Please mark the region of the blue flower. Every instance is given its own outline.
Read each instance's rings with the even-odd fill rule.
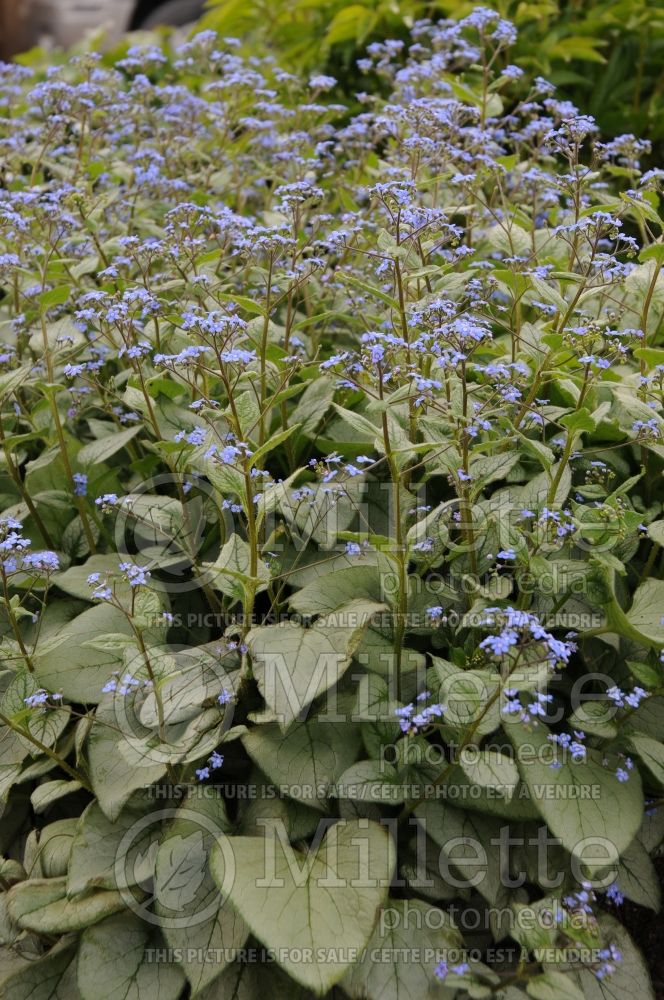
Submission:
[[[73,479],[75,490],[74,488],[75,495],[83,497],[87,495],[88,477],[85,473],[73,473],[72,479]]]
[[[119,568],[132,588],[147,584],[151,574],[147,569],[127,561],[119,563]]]

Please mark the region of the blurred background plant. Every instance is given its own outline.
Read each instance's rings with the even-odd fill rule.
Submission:
[[[603,133],[613,135],[631,132],[661,143],[664,138],[664,0],[495,0],[486,4],[514,22],[520,31],[516,49],[511,55],[523,68],[565,87],[566,95],[597,118]],[[277,52],[282,61],[302,71],[324,68],[337,77],[344,90],[367,87],[357,70],[356,61],[371,42],[390,38],[406,38],[416,19],[448,17],[458,19],[468,14],[474,6],[472,0],[355,0],[350,4],[339,0],[257,0],[249,5],[245,0],[209,0],[202,25],[243,39],[249,47],[261,43]]]
[[[474,8],[472,0],[291,0],[107,0],[0,0],[0,55],[4,58],[50,37],[51,44],[67,48],[93,29],[104,29],[113,54],[128,43],[118,41],[126,29],[181,33],[192,27],[199,14],[203,14],[195,28],[211,28],[241,40],[246,54],[272,52],[280,63],[300,72],[324,71],[338,79],[338,96],[347,97],[370,86],[380,90],[381,83],[360,73],[356,64],[371,43],[392,39],[407,40],[412,25],[420,19],[463,18]],[[664,148],[664,0],[489,0],[484,4],[514,22],[520,35],[513,55],[530,79],[540,75],[565,89],[566,96],[596,119],[606,137],[632,133],[655,143],[655,157],[660,158]],[[97,33],[93,43],[98,48],[101,36]]]

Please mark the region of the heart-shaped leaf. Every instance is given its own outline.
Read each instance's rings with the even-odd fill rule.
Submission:
[[[292,849],[284,837],[277,837],[277,826],[264,837],[222,837],[212,852],[210,864],[216,882],[258,938],[268,947],[274,950],[277,961],[298,982],[321,995],[341,979],[359,951],[371,936],[379,908],[387,894],[394,863],[394,844],[385,828],[365,820],[334,823],[323,839],[306,854]],[[302,949],[310,949],[311,961],[301,961]]]

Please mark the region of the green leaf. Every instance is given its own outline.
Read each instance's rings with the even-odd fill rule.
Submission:
[[[1,701],[3,713],[27,733],[24,737],[15,732],[15,737],[24,748],[27,753],[34,754],[37,749],[27,734],[49,747],[53,747],[63,732],[69,720],[69,712],[62,708],[51,708],[37,713],[27,707],[25,699],[35,694],[40,686],[34,675],[26,670],[20,670],[9,683]]]
[[[617,868],[615,883],[621,892],[628,898],[639,905],[647,907],[655,912],[659,912],[661,900],[661,893],[659,877],[651,859],[640,838],[636,837],[622,855]]]
[[[43,312],[46,312],[50,307],[64,303],[69,297],[71,290],[70,286],[66,285],[62,285],[43,292],[38,296],[38,300]]]
[[[276,785],[284,786],[292,797],[301,799],[306,804],[320,810],[327,809],[326,798],[329,786],[333,786],[356,759],[360,745],[359,727],[346,721],[320,720],[312,719],[294,723],[284,732],[278,725],[270,724],[254,728],[243,739],[244,746],[253,760]]]
[[[13,957],[19,967],[15,972],[9,957],[3,955],[0,964],[0,987],[2,991],[3,1000],[80,1000],[76,982],[76,945],[68,937],[59,941],[45,954],[38,958],[23,959],[14,953]]]
[[[435,992],[438,984],[434,973],[435,962],[417,961],[415,957],[418,953],[443,954],[448,948],[455,951],[463,946],[462,937],[446,913],[418,899],[389,899],[361,958],[348,972],[342,981],[343,991],[356,1000],[363,1000],[367,997],[377,997],[392,1000],[420,1000]]]
[[[325,575],[300,589],[290,599],[290,606],[296,612],[303,615],[327,614],[357,599],[361,599],[371,602],[382,602],[384,598],[382,592],[382,578],[378,567],[374,565],[358,565],[335,571]]]
[[[631,607],[627,614],[628,621],[640,634],[657,646],[664,646],[664,624],[662,620],[664,613],[664,581],[651,578],[644,581],[637,589],[634,595]]]
[[[66,874],[70,856],[71,846],[76,829],[76,818],[68,818],[55,821],[46,825],[39,835],[39,857],[42,874],[48,878],[56,878]]]
[[[557,769],[550,767],[555,755],[543,726],[529,731],[519,722],[505,724],[505,729],[516,750],[519,770],[534,803],[554,835],[591,870],[604,867],[617,857],[626,849],[639,828],[643,814],[643,798],[640,779],[633,770],[627,782],[620,782],[612,771],[602,764],[602,754],[588,749],[586,761],[572,761],[565,756]],[[602,861],[583,856],[585,838],[603,838],[607,853]]]
[[[120,559],[117,555],[96,554],[89,557],[85,563],[78,565],[70,566],[67,570],[53,574],[52,581],[57,587],[65,593],[83,600],[92,601],[92,593],[95,588],[88,584],[88,578],[91,574],[99,572],[103,578],[107,573],[117,573]],[[129,585],[117,580],[115,584],[116,592],[121,598],[130,592]]]
[[[331,827],[321,842],[310,848],[307,855],[294,850],[274,833],[263,838],[221,836],[209,859],[212,873],[218,885],[255,934],[267,947],[275,949],[277,960],[293,979],[321,995],[342,978],[352,962],[348,954],[353,949],[362,949],[371,936],[379,908],[386,897],[395,859],[392,839],[385,828],[367,821],[340,821]],[[310,963],[296,961],[289,956],[301,948],[310,948],[314,956],[323,948],[326,956]]]
[[[660,242],[655,242],[642,249],[639,254],[639,260],[642,262],[653,259],[660,265],[664,264],[664,243]],[[646,349],[638,349],[633,352],[638,358],[642,356],[638,351],[648,350]],[[660,352],[664,358],[664,352]]]
[[[476,495],[489,484],[498,480],[504,480],[520,459],[519,453],[515,453],[508,455],[477,456],[471,459],[469,470],[473,484],[471,492]]]
[[[0,398],[4,399],[8,396],[24,382],[28,379],[32,371],[32,366],[21,366],[21,367],[5,372],[0,375]]]
[[[605,979],[598,980],[591,969],[573,974],[586,1000],[621,1000],[628,997],[633,997],[639,1000],[655,1000],[647,965],[641,953],[635,945],[628,932],[616,919],[601,913],[598,918],[603,946],[613,942],[621,953],[621,961],[617,963],[614,973]]]
[[[561,972],[550,971],[529,979],[526,989],[527,994],[536,1000],[584,1000],[585,995],[574,981],[567,975]]]
[[[464,773],[471,782],[484,788],[490,788],[493,793],[509,800],[513,795],[519,780],[519,774],[517,766],[511,758],[492,749],[481,749],[473,747],[467,747],[459,754],[459,764]]]
[[[397,311],[399,310],[399,303],[394,299],[379,289],[351,274],[343,273],[340,276],[343,281],[351,286],[360,290],[371,296],[376,298]],[[347,11],[352,8],[346,8]]]
[[[270,435],[268,440],[251,455],[250,464],[251,468],[260,467],[259,463],[271,452],[298,430],[298,424],[293,424],[287,428]]]
[[[381,433],[380,428],[365,416],[358,412],[347,409],[338,404],[333,404],[334,409],[344,422],[354,429],[361,436],[361,440],[365,441],[372,446]]]
[[[331,46],[351,41],[362,41],[371,31],[376,22],[376,15],[372,9],[364,4],[359,3],[344,6],[335,13],[328,26],[324,41],[326,46]]]
[[[31,794],[30,800],[34,811],[38,814],[45,811],[52,804],[58,801],[68,795],[80,790],[82,786],[79,781],[75,781],[60,779],[48,781],[38,785]]]
[[[505,822],[495,818],[474,814],[448,806],[446,802],[430,800],[417,806],[415,816],[428,835],[440,848],[440,872],[447,884],[453,886],[455,890],[474,888],[492,905],[498,905],[507,899],[507,890],[501,877],[500,844],[500,830]]]
[[[105,604],[90,608],[67,624],[59,638],[58,645],[49,644],[46,651],[42,653],[38,644],[33,661],[40,683],[50,691],[62,692],[67,699],[76,702],[95,704],[101,700],[103,686],[121,665],[122,660],[117,651],[106,651],[87,648],[82,644],[92,636],[109,633],[123,633],[131,636],[131,627],[125,615],[115,607]]]
[[[560,463],[556,463],[549,471],[538,474],[525,486],[520,489],[519,503],[536,511],[545,505],[552,506],[554,510],[563,506],[569,494],[572,483],[572,474],[568,464],[563,471],[556,493],[553,504],[548,504],[548,494],[559,469]]]
[[[203,563],[202,568],[213,575],[213,587],[237,601],[244,600],[248,592],[259,593],[265,590],[271,578],[269,567],[258,557],[255,577],[250,576],[251,560],[251,546],[236,532],[231,535],[222,548],[219,555],[214,563]]]
[[[647,662],[642,661],[628,660],[626,662],[631,674],[639,684],[652,691],[660,687],[662,680],[662,672],[661,667],[654,666]]]
[[[298,432],[294,443],[297,455],[301,453],[305,438],[315,438],[315,432],[324,418],[332,403],[334,397],[335,389],[333,381],[324,377],[312,380],[307,386],[292,413],[291,419],[298,427]]]
[[[106,436],[87,444],[78,452],[77,461],[84,467],[96,465],[106,461],[123,448],[143,429],[140,424],[121,431],[114,430]]]
[[[66,882],[65,877],[45,879],[32,879],[12,887],[8,894],[8,904],[10,916],[21,928],[40,934],[58,934],[81,930],[125,908],[125,901],[119,892],[97,892],[74,899],[67,899],[65,894]]]
[[[635,735],[628,738],[628,745],[641,760],[653,776],[660,784],[664,785],[664,745],[657,740],[647,736]]]
[[[664,350],[656,348],[635,348],[632,352],[637,359],[644,360],[649,368],[653,368],[664,363]],[[659,249],[664,252],[664,245],[660,245]]]
[[[576,433],[595,430],[596,424],[591,416],[588,408],[583,407],[575,411],[560,418],[558,422],[572,433]]]
[[[292,476],[284,482],[275,484],[265,493],[270,511],[278,508],[288,522],[297,544],[303,545],[310,541],[315,541],[324,549],[333,549],[338,543],[338,531],[349,527],[364,501],[363,492],[365,485],[363,477],[355,477],[341,484],[332,483],[328,485],[315,483],[311,486],[312,493],[305,504],[293,499]]]
[[[461,670],[445,665],[445,661],[435,658],[432,677],[439,688],[438,699],[448,707],[445,713],[445,723],[458,729],[473,725],[477,736],[487,735],[500,725],[500,708],[497,694],[499,679],[496,675],[486,670]]]
[[[234,292],[230,294],[215,292],[215,297],[221,301],[225,301],[237,304],[248,312],[259,315],[265,315],[265,311],[263,306],[252,298],[248,296],[239,295]]]
[[[201,798],[192,793],[179,808],[173,821],[167,829],[157,855],[154,888],[156,898],[155,909],[161,920],[163,933],[169,946],[181,950],[183,970],[191,987],[192,996],[196,996],[222,973],[232,959],[233,950],[242,948],[250,932],[241,917],[222,897],[209,871],[208,860],[213,845],[221,834],[230,832],[231,826],[222,797]],[[213,954],[218,951],[221,959],[211,962],[201,961],[197,956],[207,953]]]
[[[618,732],[618,728],[606,701],[583,701],[575,711],[569,717],[569,723],[571,727],[596,735],[604,739],[614,739]]]
[[[652,540],[664,548],[664,520],[659,520],[650,523],[648,526],[648,534]]]
[[[311,1000],[312,992],[296,983],[272,962],[249,962],[238,960],[227,967],[213,983],[199,994],[201,1000],[266,1000],[266,998],[287,998],[287,1000]]]
[[[196,463],[201,467],[201,471],[206,475],[214,487],[223,495],[229,494],[237,496],[245,500],[245,481],[242,473],[232,466],[211,459],[206,462]]]
[[[142,733],[134,734],[131,716],[118,713],[115,699],[108,696],[96,710],[96,723],[92,726],[88,739],[88,752],[91,783],[104,814],[112,821],[116,820],[125,804],[136,790],[146,787],[159,779],[166,772],[167,760],[163,753],[153,753]]]
[[[252,655],[254,677],[266,702],[274,711],[279,722],[285,727],[295,720],[315,698],[335,685],[348,667],[373,614],[384,606],[360,600],[346,605],[307,628],[290,621],[252,629],[245,639]]]
[[[83,1000],[99,1000],[101,983],[104,1000],[178,1000],[184,985],[184,976],[179,967],[157,955],[150,958],[150,951],[163,950],[163,944],[148,924],[129,911],[109,918],[86,930],[81,937],[77,970],[77,981]]]
[[[406,792],[396,770],[392,765],[375,759],[359,761],[346,770],[339,780],[338,786],[334,789],[337,798],[352,801],[364,801],[372,803],[383,803],[393,805],[401,803],[405,801]]]
[[[611,579],[611,571],[595,559],[592,572],[587,576],[587,601],[592,605],[601,607],[605,613],[607,629],[635,642],[650,647],[661,648],[664,644],[664,626],[662,622],[662,599],[664,595],[664,581],[648,579],[636,589],[630,611],[626,615],[616,599]]]
[[[97,802],[92,802],[81,815],[71,847],[70,863],[67,881],[67,896],[73,897],[89,889],[98,888],[113,890],[130,885],[147,884],[153,873],[156,848],[154,827],[147,825],[142,831],[140,821],[150,807],[149,800],[133,802],[133,807],[126,807],[116,822],[111,822],[101,809]],[[122,860],[121,886],[117,882],[118,871],[116,867],[120,846],[135,825],[140,833],[125,842]]]

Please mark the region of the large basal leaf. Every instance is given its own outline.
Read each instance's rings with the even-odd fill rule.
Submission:
[[[287,998],[287,1000],[312,1000],[312,992],[296,983],[273,962],[253,962],[237,961],[225,968],[218,978],[198,994],[199,1000],[266,1000],[266,998]]]
[[[295,612],[305,615],[327,614],[355,600],[363,599],[369,602],[381,603],[384,599],[379,568],[374,565],[359,565],[343,569],[338,569],[304,586],[291,597],[290,605]]]
[[[664,646],[664,581],[651,578],[644,581],[637,589],[634,595],[631,607],[627,614],[630,624],[654,644],[658,646]]]
[[[55,802],[81,789],[82,785],[79,781],[73,781],[61,779],[45,782],[36,786],[30,797],[31,804],[34,812],[38,814],[45,811]]]
[[[655,912],[659,912],[661,901],[661,889],[658,875],[650,856],[640,838],[637,835],[622,855],[618,864],[615,882],[616,886],[626,897],[642,906],[647,907]]]
[[[83,644],[92,637],[113,633],[131,636],[131,628],[125,615],[117,608],[105,604],[90,608],[65,626],[58,645],[49,644],[47,650],[41,653],[38,645],[33,661],[40,683],[50,691],[62,692],[67,699],[76,702],[96,704],[102,699],[102,688],[114,671],[121,668],[121,652],[104,650],[87,647]]]
[[[76,981],[76,945],[69,937],[58,942],[45,954],[39,958],[21,959],[17,953],[0,956],[0,989],[3,1000],[82,1000]]]
[[[39,689],[39,684],[34,675],[26,670],[20,670],[13,678],[3,696],[1,704],[3,714],[10,718],[17,725],[28,732],[33,739],[21,736],[14,731],[13,735],[23,747],[26,754],[34,754],[39,751],[32,740],[36,740],[48,747],[53,747],[63,732],[69,720],[69,712],[64,709],[55,707],[38,713],[33,712],[26,708],[26,699],[34,695]]]
[[[170,947],[181,950],[183,970],[191,987],[191,995],[196,996],[221,974],[232,960],[233,950],[243,947],[249,931],[241,916],[222,897],[210,873],[208,863],[210,852],[218,836],[232,829],[221,797],[201,798],[191,795],[182,805],[167,830],[157,855],[154,888],[156,913],[160,916],[163,933]],[[213,961],[205,961],[201,956],[207,953],[220,956]]]
[[[664,746],[660,741],[647,736],[637,735],[630,737],[628,742],[631,749],[638,755],[640,759],[653,776],[660,784],[664,785]]]
[[[364,821],[341,822],[330,828],[320,844],[306,855],[293,849],[275,836],[262,838],[222,837],[212,853],[210,864],[216,882],[256,935],[267,947],[275,949],[276,960],[295,980],[320,995],[342,978],[352,961],[349,957],[353,950],[363,948],[372,934],[379,909],[386,896],[394,864],[394,847],[389,833],[382,826]],[[299,961],[303,948],[310,948],[314,959],[311,963]]]
[[[327,808],[327,788],[338,780],[346,769],[355,761],[360,745],[359,727],[351,723],[312,719],[294,723],[284,732],[276,723],[253,728],[243,739],[245,748],[254,761],[277,786],[283,786],[286,793],[310,806],[323,810]]]
[[[531,797],[552,832],[570,852],[579,856],[590,869],[604,867],[626,849],[639,829],[643,813],[643,796],[639,777],[635,770],[631,772],[627,782],[619,782],[615,770],[603,765],[601,754],[588,750],[586,761],[573,761],[564,756],[558,768],[551,768],[553,758],[545,727],[539,727],[529,730],[517,723],[506,725],[506,731],[517,752],[517,761],[522,778],[530,790]],[[602,862],[582,857],[587,838],[602,838],[609,853]]]
[[[291,621],[252,629],[246,638],[252,657],[254,674],[263,697],[276,714],[277,720],[285,727],[295,720],[318,695],[334,686],[348,667],[373,614],[382,609],[382,605],[359,600],[346,605],[308,628]]]
[[[553,969],[536,976],[529,980],[527,984],[527,995],[535,1000],[584,1000],[584,994],[571,976]]]
[[[664,647],[664,626],[662,622],[664,603],[664,581],[652,579],[645,580],[636,590],[630,610],[626,613],[617,601],[609,570],[605,566],[595,563],[593,571],[588,577],[588,585],[587,600],[593,605],[602,607],[605,616],[607,631],[614,632],[623,637],[645,646],[659,648]]]
[[[53,575],[52,582],[65,593],[83,600],[92,601],[92,594],[95,588],[88,583],[89,576],[94,573],[100,573],[102,577],[111,573],[115,574],[118,570],[119,557],[115,554],[96,554],[89,557],[85,563],[71,566],[66,570]],[[122,600],[130,594],[131,589],[129,584],[120,579],[115,581],[115,592]]]
[[[60,877],[67,873],[71,849],[77,826],[77,821],[74,817],[57,820],[46,825],[39,834],[39,861],[41,868],[41,873],[48,878]]]
[[[434,972],[436,960],[418,960],[429,951],[433,955],[440,954],[441,958],[447,949],[458,950],[463,946],[462,936],[454,926],[450,917],[442,911],[418,899],[401,900],[389,899],[382,912],[373,934],[360,961],[351,968],[344,978],[343,989],[355,1000],[363,1000],[368,997],[377,1000],[418,1000],[429,995],[438,985]]]
[[[599,922],[603,947],[614,942],[621,954],[621,961],[617,963],[615,971],[610,977],[598,979],[591,970],[572,973],[580,987],[586,1000],[626,1000],[626,998],[638,998],[638,1000],[656,1000],[647,966],[643,956],[632,940],[628,932],[619,922],[609,915],[604,914],[599,916]]]
[[[34,879],[15,885],[9,892],[8,901],[10,917],[22,928],[40,934],[61,934],[80,930],[124,908],[125,903],[120,893],[113,891],[101,891],[73,899],[66,899],[66,877],[46,879]]]
[[[161,754],[153,754],[147,742],[143,743],[130,732],[124,733],[118,724],[119,720],[114,705],[114,700],[111,696],[96,711],[97,723],[92,727],[88,739],[88,754],[91,783],[103,812],[112,821],[117,819],[124,805],[136,790],[147,787],[159,779],[166,771],[166,762]]]
[[[163,960],[164,942],[149,925],[128,910],[109,918],[86,930],[81,937],[77,967],[77,982],[83,1000],[99,1000],[101,995],[106,1000],[177,1000],[184,985],[184,977],[179,967],[168,960]]]
[[[498,905],[506,900],[507,890],[501,878],[500,841],[500,830],[505,822],[498,819],[471,814],[440,801],[429,800],[418,806],[414,814],[428,836],[440,849],[437,869],[447,884],[453,886],[456,890],[474,888],[492,905]]]
[[[265,590],[270,580],[270,571],[262,559],[258,558],[255,577],[251,577],[251,549],[248,543],[235,531],[223,546],[215,563],[203,563],[203,569],[209,573],[213,587],[236,601],[242,601],[250,588],[255,594]]]
[[[154,841],[159,831],[149,826],[141,827],[140,820],[150,808],[150,800],[135,801],[126,807],[114,823],[105,815],[97,802],[91,803],[81,815],[71,847],[70,863],[67,880],[67,896],[72,897],[91,888],[117,889],[129,884],[147,884],[153,873],[156,848]],[[121,886],[117,886],[117,860],[122,862]],[[135,827],[138,831],[137,836],[132,838],[130,831]]]

